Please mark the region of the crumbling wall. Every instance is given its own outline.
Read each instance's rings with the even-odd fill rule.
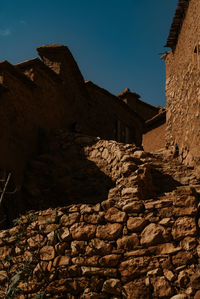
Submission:
[[[84,80],[79,68],[70,51],[66,46],[60,45],[47,45],[36,48],[42,59],[44,64],[53,71],[61,78],[63,86],[65,100],[68,102],[68,116],[73,120],[71,125],[74,130],[84,132],[84,133],[96,136],[96,133],[90,121],[90,104],[91,100],[86,88],[85,87]]]
[[[48,131],[52,128],[61,127],[66,127],[70,128],[70,124],[73,122],[69,107],[71,101],[65,97],[63,84],[61,78],[49,68],[45,66],[39,58],[36,58],[14,66],[20,72],[25,74],[35,85],[35,92],[38,99],[37,104],[37,120],[38,126]]]
[[[192,0],[189,3],[189,7],[180,32],[178,42],[175,50],[170,52],[165,58],[166,66],[166,86],[167,108],[167,138],[168,146],[174,148],[179,154],[182,161],[188,165],[195,166],[199,164],[200,153],[199,148],[200,141],[199,137],[200,117],[200,105],[199,98],[200,94],[199,90],[200,82],[200,55],[198,53],[200,30],[200,19],[199,15],[200,9],[200,1]]]
[[[155,193],[152,184],[152,180],[150,168],[151,167],[144,165],[142,158],[148,156],[134,145],[119,143],[115,141],[102,140],[98,138],[84,135],[70,133],[65,130],[57,130],[51,133],[49,137],[43,141],[44,145],[43,152],[28,164],[22,189],[22,193],[24,205],[24,212],[31,209],[37,210],[60,206],[75,203],[93,203],[100,202],[106,199],[110,196],[115,196],[115,200],[120,199],[123,205],[122,198],[131,197],[131,199],[145,197]]]

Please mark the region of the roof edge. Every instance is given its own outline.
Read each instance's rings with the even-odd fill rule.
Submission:
[[[167,47],[172,49],[173,51],[176,47],[178,39],[182,26],[184,20],[187,12],[190,1],[191,0],[178,0],[178,4],[176,9],[170,29],[169,35],[168,36],[167,41],[164,47]]]

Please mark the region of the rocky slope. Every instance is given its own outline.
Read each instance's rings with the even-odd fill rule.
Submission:
[[[15,226],[9,229],[0,231],[0,298],[79,298],[83,299],[118,298],[142,299],[155,298],[173,298],[179,299],[199,298],[200,281],[199,260],[200,255],[199,232],[199,197],[200,185],[191,168],[180,165],[176,159],[165,158],[164,152],[149,154],[134,146],[75,134],[69,134],[64,131],[58,131],[49,137],[43,149],[43,153],[30,163],[23,188],[23,195],[26,200],[26,207],[33,210],[15,220]]]

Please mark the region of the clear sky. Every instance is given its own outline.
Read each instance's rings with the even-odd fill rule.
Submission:
[[[60,43],[68,46],[76,60],[85,79],[91,81],[115,94],[119,93],[127,87],[140,94],[142,99],[154,105],[165,106],[165,72],[164,61],[161,61],[159,53],[165,51],[164,45],[166,41],[176,6],[178,0],[62,0],[0,0],[0,60],[7,60],[14,64],[37,56],[36,48],[42,44]]]

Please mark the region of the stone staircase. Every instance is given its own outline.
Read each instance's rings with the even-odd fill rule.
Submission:
[[[26,207],[36,209],[17,219],[14,227],[0,232],[0,298],[24,298],[115,299],[173,299],[197,299],[200,286],[200,272],[199,267],[200,253],[199,222],[200,184],[192,169],[181,165],[177,159],[167,158],[164,151],[149,154],[134,146],[77,134],[70,134],[64,131],[59,131],[48,141],[46,149],[29,164],[22,189]]]

